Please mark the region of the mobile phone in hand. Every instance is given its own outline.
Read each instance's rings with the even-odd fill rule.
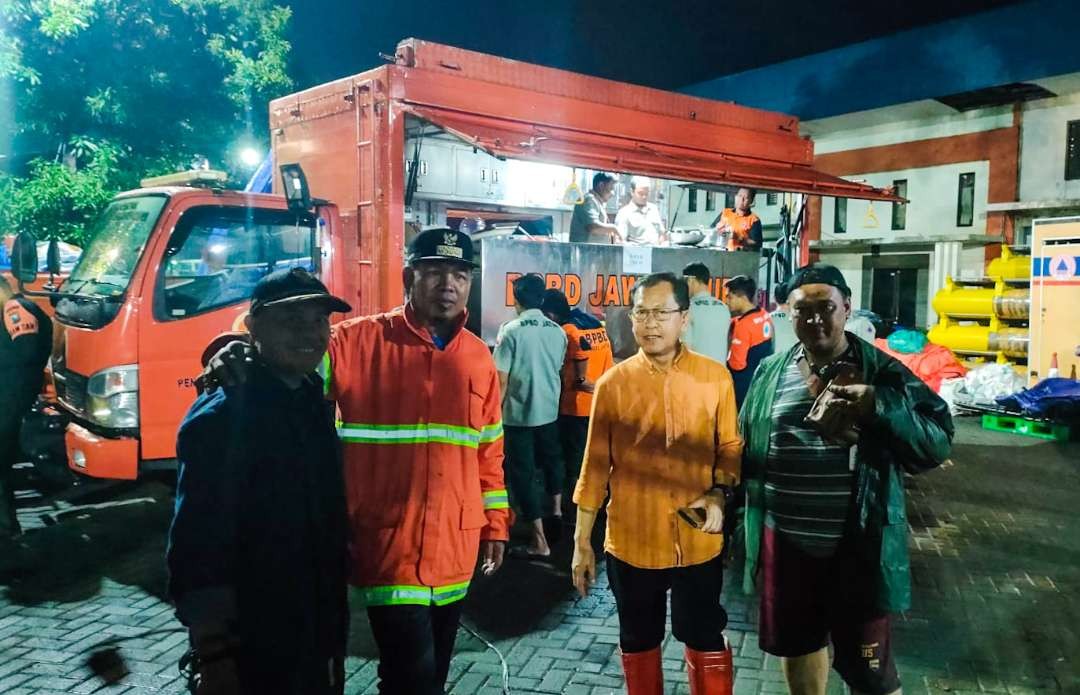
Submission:
[[[680,518],[692,527],[696,529],[701,529],[707,518],[707,513],[704,508],[696,507],[682,507],[676,510]]]

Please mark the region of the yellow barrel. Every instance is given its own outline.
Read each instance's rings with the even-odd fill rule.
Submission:
[[[1026,357],[1028,350],[1028,330],[1021,328],[1006,328],[993,331],[987,326],[973,325],[947,325],[937,324],[928,331],[928,339],[933,343],[944,346],[956,353],[967,354],[984,354],[1002,352],[1009,357]]]
[[[987,267],[987,274],[990,278],[1009,280],[1025,280],[1030,279],[1031,267],[1031,258],[1027,255],[1016,255],[1011,252],[1008,247],[1003,247],[1001,256],[990,261]]]
[[[935,296],[932,302],[933,309],[940,316],[947,316],[951,318],[989,318],[994,315],[1004,319],[1024,319],[1028,317],[1030,303],[1029,290],[1025,289],[1006,290],[1000,295],[992,288],[956,286],[950,283],[940,290]]]

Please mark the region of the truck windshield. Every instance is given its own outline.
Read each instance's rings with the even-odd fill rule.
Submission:
[[[109,297],[114,298],[123,294],[126,290],[148,238],[167,200],[165,196],[157,195],[118,199],[111,202],[92,228],[89,237],[90,241],[64,287],[66,293]]]
[[[207,207],[185,212],[169,241],[155,299],[155,314],[159,320],[177,320],[248,300],[256,283],[266,274],[282,268],[301,267],[314,271],[315,218],[307,214],[297,215],[289,211],[250,208]]]

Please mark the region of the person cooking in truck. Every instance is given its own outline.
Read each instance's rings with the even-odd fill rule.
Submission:
[[[751,211],[757,193],[752,188],[742,187],[736,192],[734,208],[725,208],[715,222],[713,231],[703,245],[719,247],[729,251],[761,251],[763,238],[760,217]]]
[[[623,240],[615,224],[609,222],[606,205],[614,194],[615,178],[609,173],[599,172],[593,176],[592,188],[575,207],[571,219],[569,241],[579,243],[598,243],[602,244],[621,243]]]

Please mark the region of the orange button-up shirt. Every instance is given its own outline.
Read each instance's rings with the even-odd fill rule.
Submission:
[[[585,456],[573,500],[584,509],[599,509],[610,488],[605,550],[626,563],[649,570],[701,564],[722,552],[723,536],[694,529],[677,516],[676,510],[694,501],[716,484],[734,485],[739,479],[742,447],[736,424],[736,411],[731,377],[725,365],[681,347],[671,367],[662,372],[641,352],[608,371],[597,383]]]

